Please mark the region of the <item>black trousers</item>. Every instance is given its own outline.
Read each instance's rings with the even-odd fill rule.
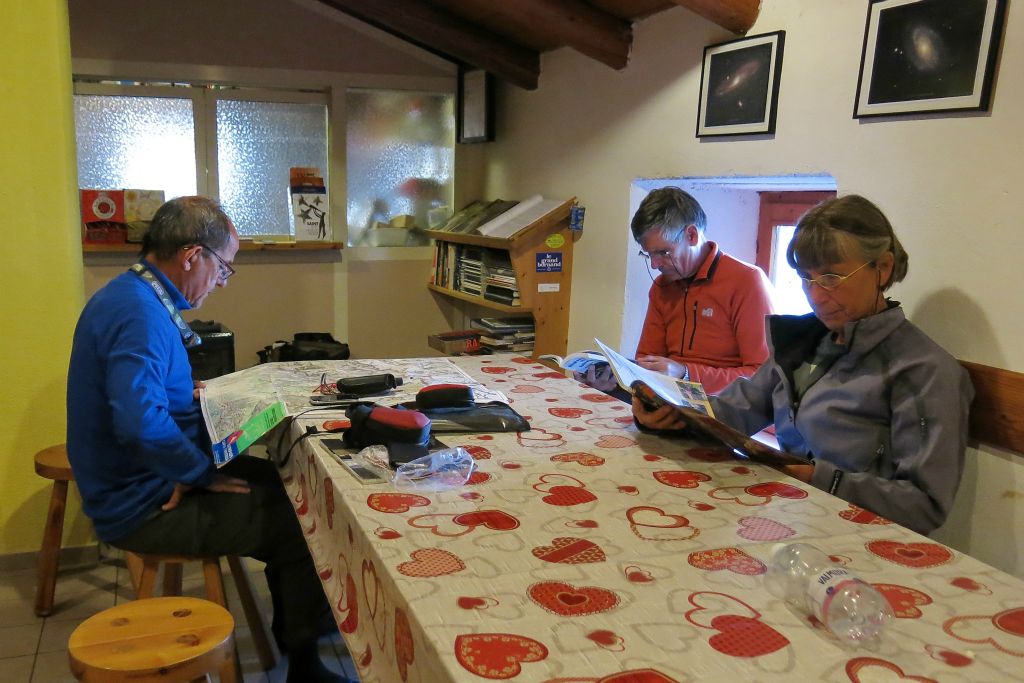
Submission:
[[[133,532],[110,543],[117,548],[141,553],[194,555],[198,556],[231,555],[251,557],[266,563],[265,572],[273,604],[273,632],[286,648],[293,649],[296,644],[310,641],[324,633],[324,626],[331,618],[329,607],[294,510],[274,465],[269,461],[247,456],[240,456],[220,470],[223,474],[247,480],[251,490],[249,494],[219,493],[198,489],[187,492],[177,507],[167,512],[160,512]]]

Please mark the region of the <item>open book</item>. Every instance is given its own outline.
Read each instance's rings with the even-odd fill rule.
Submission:
[[[564,357],[554,354],[545,354],[538,356],[538,360],[546,360],[551,361],[560,367],[567,370],[584,374],[592,367],[596,365],[607,365],[608,361],[603,353],[598,351],[590,350],[575,352]]]
[[[606,358],[619,385],[641,400],[651,410],[666,404],[676,407],[689,428],[726,446],[738,456],[773,466],[809,463],[807,459],[775,449],[752,438],[715,419],[711,405],[700,383],[684,381],[648,370],[632,362],[595,338],[596,343]]]

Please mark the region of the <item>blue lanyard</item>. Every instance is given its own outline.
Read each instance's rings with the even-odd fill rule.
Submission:
[[[198,346],[202,343],[201,337],[193,331],[183,318],[164,287],[155,275],[143,263],[136,263],[129,269],[150,285],[164,306],[181,335],[185,347],[190,348]]]

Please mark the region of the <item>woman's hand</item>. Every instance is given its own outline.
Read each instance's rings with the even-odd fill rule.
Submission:
[[[676,378],[681,378],[685,376],[686,372],[686,366],[663,356],[643,355],[636,358],[637,364],[646,369],[650,370]]]
[[[638,398],[634,396],[632,400],[632,412],[637,421],[646,428],[658,430],[682,430],[687,425],[675,407],[668,405],[664,405],[654,410],[648,410]]]

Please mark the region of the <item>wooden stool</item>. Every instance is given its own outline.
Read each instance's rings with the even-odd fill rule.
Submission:
[[[202,562],[207,600],[227,608],[227,603],[219,557],[199,557],[172,555],[141,554],[126,552],[126,559],[138,598],[145,599],[154,597],[156,580],[160,565],[164,565],[163,592],[164,596],[181,594],[182,567],[184,562]],[[260,603],[242,560],[236,556],[227,556],[228,562],[257,652],[261,667],[266,671],[276,667],[279,655],[275,642],[264,618]]]
[[[219,671],[222,683],[236,681],[232,655],[234,620],[226,609],[209,601],[186,597],[166,597],[133,601],[104,610],[81,623],[70,636],[68,650],[71,671],[77,680],[99,683],[117,683],[130,681],[134,683],[157,682],[173,683],[207,679],[208,674]]]
[[[64,443],[43,449],[35,454],[35,470],[38,475],[53,481],[48,511],[38,558],[37,583],[35,606],[35,613],[39,616],[49,616],[52,612],[54,600],[56,579],[58,571],[67,495],[69,482],[74,480]]]

